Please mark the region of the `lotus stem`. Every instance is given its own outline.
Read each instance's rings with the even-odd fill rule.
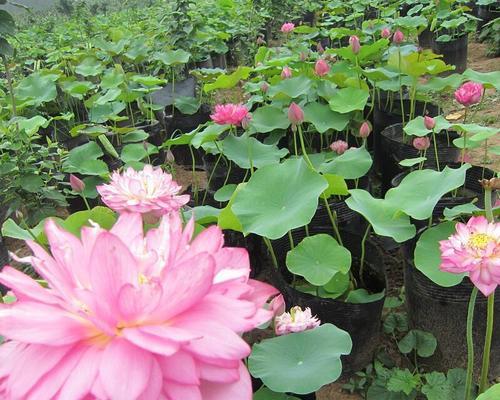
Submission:
[[[295,246],[294,243],[293,237],[291,231],[288,231],[288,236],[290,244],[290,248],[293,249],[294,249]]]
[[[467,373],[465,393],[465,400],[472,400],[473,373],[474,375],[474,354],[473,331],[473,324],[475,305],[478,292],[478,288],[474,286],[470,298],[468,308],[466,333],[468,362],[467,363]]]
[[[326,209],[332,225],[333,230],[335,234],[340,245],[343,245],[342,239],[339,231],[338,228],[336,220],[336,214],[335,217],[331,210],[327,198],[322,196]]]
[[[91,208],[89,204],[87,199],[86,198],[83,194],[82,192],[81,196],[86,206],[89,211],[91,210]]]
[[[488,386],[488,380],[490,361],[490,357],[492,337],[493,331],[495,294],[494,292],[488,297],[487,310],[487,324],[486,331],[484,348],[483,353],[483,358],[481,374],[479,390],[479,394],[481,394],[487,390]]]
[[[277,260],[272,244],[268,238],[264,237],[263,238],[264,242],[266,245],[266,246],[268,249],[272,259],[273,264],[277,270],[278,268],[278,264]]]
[[[359,277],[361,282],[364,287],[365,285],[363,276],[364,272],[364,265],[366,246],[366,241],[369,235],[371,228],[371,224],[368,224],[368,226],[362,239],[361,244],[361,256],[360,260]]]
[[[218,157],[216,161],[212,171],[210,175],[207,183],[207,187],[204,194],[202,201],[202,205],[204,205],[210,184],[217,167],[222,157],[222,152],[220,152]]]
[[[302,129],[301,125],[298,125],[298,129],[299,137],[300,142],[303,155],[307,163],[311,169],[315,171],[315,170],[314,166],[309,158],[307,153],[303,136]]]
[[[196,165],[194,153],[191,144],[187,144],[190,152],[192,164],[192,176],[194,187],[193,186],[194,191],[195,205],[198,205],[198,180],[195,172],[196,170]]]
[[[401,54],[400,45],[398,45],[398,59],[399,79],[399,86],[400,102],[401,108],[402,122],[404,128],[405,122],[405,113],[404,109],[403,92],[402,82],[401,71]],[[404,142],[405,134],[404,129],[403,131],[403,140]]]
[[[436,134],[434,128],[432,132],[433,142],[434,152],[435,156],[436,164],[437,171],[440,172],[440,167],[438,154],[437,143],[437,139]]]

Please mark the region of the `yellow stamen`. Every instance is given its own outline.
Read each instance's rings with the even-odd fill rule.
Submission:
[[[138,279],[138,283],[141,285],[150,283],[149,282],[149,280],[144,274],[140,273],[139,272]]]
[[[468,246],[474,249],[479,250],[484,250],[493,239],[492,237],[486,234],[482,233],[475,233],[469,238],[468,242]]]

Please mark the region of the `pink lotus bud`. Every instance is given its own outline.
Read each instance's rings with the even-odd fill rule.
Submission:
[[[359,39],[356,35],[350,36],[349,43],[354,54],[358,54],[360,50],[361,47]]]
[[[288,117],[291,122],[293,125],[297,125],[301,124],[304,120],[304,113],[300,106],[295,103],[296,102],[292,102],[288,110]]]
[[[269,84],[267,82],[263,82],[265,83],[262,83],[261,87],[260,87],[262,91],[262,92],[267,93],[267,92],[269,88]]]
[[[424,124],[427,130],[433,130],[435,126],[436,122],[435,122],[434,118],[427,116],[425,116],[424,119]]]
[[[399,29],[395,31],[393,38],[393,43],[397,44],[401,44],[405,39],[404,35]]]
[[[283,79],[287,79],[292,77],[292,70],[287,66],[285,66],[282,70],[281,74],[281,78]]]
[[[367,138],[370,134],[372,130],[372,129],[368,121],[364,121],[359,130],[359,134],[361,138]]]
[[[330,67],[326,61],[322,59],[320,59],[316,62],[315,67],[315,74],[321,77],[327,75],[330,71]]]
[[[341,140],[337,140],[330,145],[330,149],[335,152],[339,155],[343,154],[349,147],[347,142]]]
[[[427,150],[430,146],[430,140],[429,138],[425,136],[426,137],[420,137],[416,138],[413,140],[413,144],[414,148],[420,151],[422,151]]]
[[[320,54],[324,53],[325,50],[321,43],[322,42],[318,42],[316,48],[317,46],[317,52]]]
[[[293,23],[289,22],[288,23],[284,23],[281,28],[281,32],[285,33],[289,33],[293,31],[295,27],[295,25]]]
[[[484,88],[482,84],[470,81],[465,83],[455,91],[455,98],[457,102],[467,107],[480,102],[483,94]]]
[[[80,179],[79,178],[72,174],[70,174],[70,185],[73,191],[78,193],[82,193],[85,189],[85,183]]]
[[[172,151],[170,150],[171,149],[167,150],[165,158],[166,163],[174,163],[175,161],[175,157]]]
[[[391,34],[391,32],[389,28],[386,27],[382,29],[381,33],[381,37],[386,39],[390,38]]]

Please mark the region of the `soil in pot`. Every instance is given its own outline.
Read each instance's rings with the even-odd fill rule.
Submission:
[[[452,368],[466,368],[467,363],[466,330],[466,321],[469,298],[473,287],[468,278],[458,285],[446,289],[435,284],[408,262],[405,268],[405,288],[408,317],[411,327],[432,333],[436,337],[438,346],[434,356],[425,359],[426,366],[433,370],[446,371]],[[475,366],[474,370],[478,375],[481,368],[482,352],[486,327],[487,299],[479,292],[477,299],[474,318]],[[492,378],[500,376],[500,289],[496,289],[495,314],[490,373]]]
[[[455,196],[449,195],[442,197],[436,205],[433,211],[433,221],[436,222],[443,218],[443,213],[446,208],[452,208],[459,205],[469,203],[476,199],[478,201],[474,204],[480,208],[484,208],[484,200],[483,189],[479,181],[482,179],[491,179],[496,175],[492,170],[478,166],[472,166],[466,173],[465,183],[463,187],[459,188]],[[392,181],[392,187],[397,187],[409,172],[405,171],[395,176]],[[428,221],[423,221],[411,220],[418,228],[422,228],[428,224]],[[460,167],[460,163],[453,163],[448,166],[455,169]],[[496,193],[492,193],[493,203],[495,203]]]
[[[468,40],[468,34],[466,33],[461,36],[451,41],[441,42],[434,39],[432,47],[434,53],[443,55],[442,60],[447,64],[456,66],[455,70],[445,72],[441,75],[449,75],[453,73],[463,73],[467,68]]]
[[[339,300],[319,297],[298,291],[291,286],[292,277],[285,265],[286,254],[290,249],[290,243],[287,236],[272,243],[280,268],[279,272],[273,267],[271,272],[274,285],[283,293],[287,307],[298,305],[302,307],[310,307],[313,313],[324,323],[331,323],[348,332],[351,336],[353,343],[353,348],[351,354],[342,358],[343,368],[343,374],[347,375],[363,368],[371,362],[378,343],[384,298],[370,303],[359,304],[349,303]],[[364,279],[368,291],[372,293],[380,293],[386,289],[385,273],[381,255],[377,247],[368,240],[366,246],[366,261]],[[357,256],[361,250],[361,235],[341,231],[344,246],[350,250],[353,258],[352,271],[356,277],[356,264]],[[331,227],[315,227],[308,230],[310,235],[324,233],[331,234]],[[294,242],[298,244],[306,235],[304,229],[292,231]]]
[[[392,187],[392,179],[404,170],[399,164],[401,160],[419,157],[419,151],[415,149],[411,143],[405,143],[403,140],[403,125],[399,123],[390,126],[383,130],[380,135],[380,170],[382,182],[382,188],[383,194]],[[440,167],[455,163],[460,156],[460,150],[452,144],[453,139],[458,138],[458,134],[454,132],[448,132],[448,134],[444,133],[440,133],[436,135],[438,142],[438,155]],[[426,156],[427,159],[424,164],[425,168],[436,169],[436,160],[432,145],[427,151]]]

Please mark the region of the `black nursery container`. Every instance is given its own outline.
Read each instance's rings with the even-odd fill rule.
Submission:
[[[401,102],[397,93],[392,93],[392,101],[389,100],[387,92],[382,92],[380,96],[376,96],[373,117],[373,132],[374,142],[374,160],[375,170],[380,173],[381,165],[383,158],[383,147],[382,143],[381,132],[388,127],[395,124],[402,123],[402,117],[403,113],[401,107]],[[440,111],[438,106],[430,103],[415,101],[415,116],[422,116],[427,114],[432,115],[439,115]],[[410,99],[403,99],[403,108],[405,115],[405,122],[409,121],[409,114],[411,103]]]
[[[466,322],[469,298],[473,287],[468,278],[464,278],[463,282],[455,286],[447,288],[441,287],[435,284],[413,266],[412,262],[408,262],[405,268],[405,284],[406,302],[410,327],[432,333],[437,338],[437,349],[434,355],[424,361],[428,368],[445,372],[452,368],[466,368],[467,362],[466,331]],[[479,293],[477,297],[473,324],[474,328],[475,362],[474,372],[478,375],[481,368],[482,350],[484,346],[484,341],[486,325],[487,305],[486,297]],[[495,291],[495,309],[490,372],[492,378],[500,376],[500,288]]]
[[[403,142],[403,125],[399,123],[390,126],[383,130],[380,135],[380,169],[382,181],[382,188],[384,193],[392,187],[392,180],[404,169],[398,164],[401,160],[419,157],[419,151],[414,148],[412,144]],[[448,136],[446,133],[440,133],[436,135],[438,142],[438,155],[440,166],[443,166],[455,163],[460,155],[460,150],[452,144],[453,139],[458,138],[458,134],[454,132],[448,132]],[[431,145],[427,150],[426,159],[424,166],[432,169],[436,169],[436,160],[433,145],[431,139]]]
[[[427,28],[421,32],[418,36],[418,40],[419,46],[425,49],[430,49],[433,47],[434,39],[434,35],[432,31],[428,28]]]
[[[480,20],[477,25],[477,32],[480,33],[483,27],[487,24],[495,19],[500,17],[500,2],[497,0],[496,4],[492,4],[487,6],[482,5],[477,7],[477,16]]]
[[[484,202],[483,189],[479,181],[482,179],[490,179],[496,176],[492,170],[478,166],[473,166],[467,170],[464,187],[460,189],[458,194],[454,197],[447,195],[439,200],[433,211],[433,220],[436,222],[443,217],[443,213],[446,208],[452,208],[459,205],[470,203],[475,199],[479,200],[475,204],[480,208],[484,206]],[[407,171],[397,175],[392,181],[392,186],[397,187],[408,173]],[[414,221],[417,227],[422,227],[427,225],[427,221]],[[456,163],[450,164],[448,166],[455,169],[460,167],[460,164]]]
[[[434,40],[432,45],[433,53],[444,55],[442,59],[446,64],[454,65],[456,68],[452,71],[447,71],[441,75],[448,75],[454,73],[463,73],[467,68],[468,42],[468,34],[464,33],[463,35],[451,41],[441,42]]]
[[[288,307],[297,305],[303,307],[310,307],[313,313],[324,323],[331,323],[350,333],[353,343],[353,348],[351,354],[342,358],[343,372],[345,376],[360,370],[372,361],[373,356],[378,344],[384,299],[369,303],[361,304],[348,303],[340,300],[321,298],[295,290],[290,284],[292,277],[285,265],[286,254],[290,249],[290,244],[287,236],[281,239],[273,241],[272,245],[280,267],[279,271],[273,268],[271,270],[273,282],[283,295]],[[364,278],[368,290],[377,293],[386,289],[386,282],[384,268],[380,251],[372,242],[366,241],[366,262]],[[344,246],[350,250],[353,258],[353,266],[352,270],[355,276],[358,272],[355,267],[361,250],[361,235],[341,231]],[[308,230],[310,235],[324,233],[331,234],[331,227],[315,227]],[[302,229],[291,232],[296,245],[306,236],[306,232]]]
[[[238,184],[243,182],[247,174],[247,170],[241,168],[235,163],[225,159],[222,157],[217,164],[218,157],[210,154],[203,155],[203,164],[207,175],[208,183],[208,189],[213,193],[215,192],[227,184]]]

